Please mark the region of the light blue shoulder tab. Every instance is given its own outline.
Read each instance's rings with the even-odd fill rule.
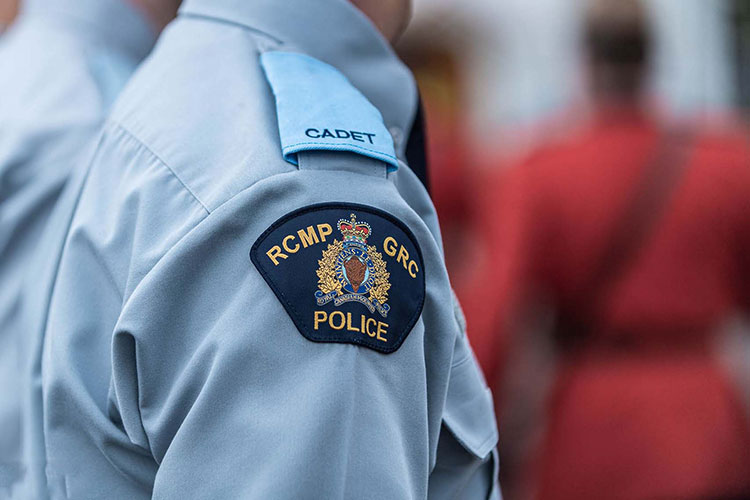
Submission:
[[[276,100],[278,121],[282,150],[285,159],[298,166],[297,153],[304,151],[350,151],[385,162],[389,171],[396,171],[398,164],[392,138],[385,126],[380,112],[336,68],[309,56],[298,53],[272,51],[261,54],[261,63]]]

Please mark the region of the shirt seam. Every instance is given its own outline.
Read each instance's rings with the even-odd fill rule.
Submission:
[[[112,120],[110,123],[117,129],[135,141],[146,151],[157,160],[158,164],[162,165],[180,184],[203,209],[208,215],[212,212],[201,200],[197,195],[169,165],[165,160],[146,144],[139,137],[120,122]]]
[[[211,218],[213,213],[221,209],[246,192],[254,187],[261,182],[266,182],[281,175],[294,175],[298,170],[280,172],[257,180],[249,184],[216,206],[213,212],[204,207],[206,211],[206,216],[198,221],[167,249],[163,253],[149,269],[138,283],[133,290],[139,286],[143,281],[160,263],[164,258],[174,250],[177,246],[181,244],[186,237]],[[129,298],[129,296],[123,303],[123,309]],[[125,133],[130,133],[123,127],[121,127]],[[366,174],[354,173],[354,175],[368,175]],[[135,139],[138,140],[134,135],[128,134]],[[144,145],[144,147],[147,151],[151,150]],[[161,162],[161,160],[154,154],[155,157]],[[196,199],[200,204],[200,201]]]
[[[179,18],[185,18],[199,21],[225,24],[248,32],[252,35],[263,37],[277,45],[283,45],[284,41],[258,28],[253,27],[243,23],[215,16],[216,15],[192,12],[181,12],[179,14]]]

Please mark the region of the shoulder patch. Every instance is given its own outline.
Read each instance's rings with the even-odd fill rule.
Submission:
[[[286,160],[297,165],[297,153],[310,150],[347,151],[356,153],[385,162],[390,172],[396,170],[398,165],[392,137],[385,126],[380,112],[342,73],[332,66],[304,54],[288,52],[272,51],[261,54],[261,64],[275,97],[282,152]]]
[[[301,334],[310,341],[348,343],[367,347],[382,353],[393,353],[401,346],[421,314],[425,297],[424,267],[420,248],[410,230],[390,214],[374,208],[353,204],[340,203],[314,205],[292,212],[276,222],[257,239],[250,252],[251,260],[282,304]]]

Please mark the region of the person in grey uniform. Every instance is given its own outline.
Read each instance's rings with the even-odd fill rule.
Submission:
[[[384,34],[395,38],[407,20],[408,1],[288,0],[186,0],[152,53],[122,93],[110,115],[68,224],[60,259],[47,259],[41,273],[50,286],[43,324],[36,328],[39,367],[28,376],[38,381],[36,456],[44,458],[44,486],[50,498],[435,499],[498,499],[495,421],[492,400],[467,340],[463,320],[446,273],[435,212],[423,186],[404,160],[405,138],[418,107],[413,76],[395,56]]]
[[[22,4],[22,13],[0,42],[0,498],[9,496],[11,489],[27,471],[29,464],[21,458],[21,374],[27,360],[19,343],[25,340],[28,330],[21,326],[23,280],[37,281],[39,267],[30,263],[50,215],[58,204],[65,185],[85,157],[93,148],[95,138],[110,105],[138,64],[153,46],[160,20],[158,8],[141,9],[141,3],[122,0],[28,0]]]

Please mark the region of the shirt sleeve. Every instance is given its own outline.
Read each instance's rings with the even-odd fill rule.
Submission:
[[[355,173],[298,171],[263,181],[226,202],[177,243],[146,275],[126,301],[115,328],[112,349],[112,414],[133,442],[149,451],[158,465],[152,497],[156,498],[393,498],[426,497],[430,470],[448,467],[450,454],[436,451],[443,421],[458,437],[467,464],[453,464],[467,475],[467,488],[478,480],[490,490],[493,472],[482,468],[496,443],[491,399],[466,345],[459,360],[453,302],[439,247],[417,215],[402,202],[390,182]],[[248,256],[252,247],[280,216],[327,199],[383,208],[412,231],[421,248],[426,279],[424,308],[399,349],[386,353],[349,343],[310,341],[289,312],[306,306],[281,300]],[[286,287],[304,286],[310,269],[290,268],[283,278]],[[407,256],[397,263],[410,273],[418,272]],[[448,371],[452,359],[462,362],[467,368]],[[451,423],[450,408],[458,415]]]
[[[430,499],[474,498],[479,499],[500,499],[501,495],[498,480],[498,454],[496,448],[498,437],[491,395],[465,334],[465,324],[460,306],[456,300],[455,304],[457,319],[463,333],[457,337],[443,416],[443,421],[437,450],[436,465],[430,477]]]

